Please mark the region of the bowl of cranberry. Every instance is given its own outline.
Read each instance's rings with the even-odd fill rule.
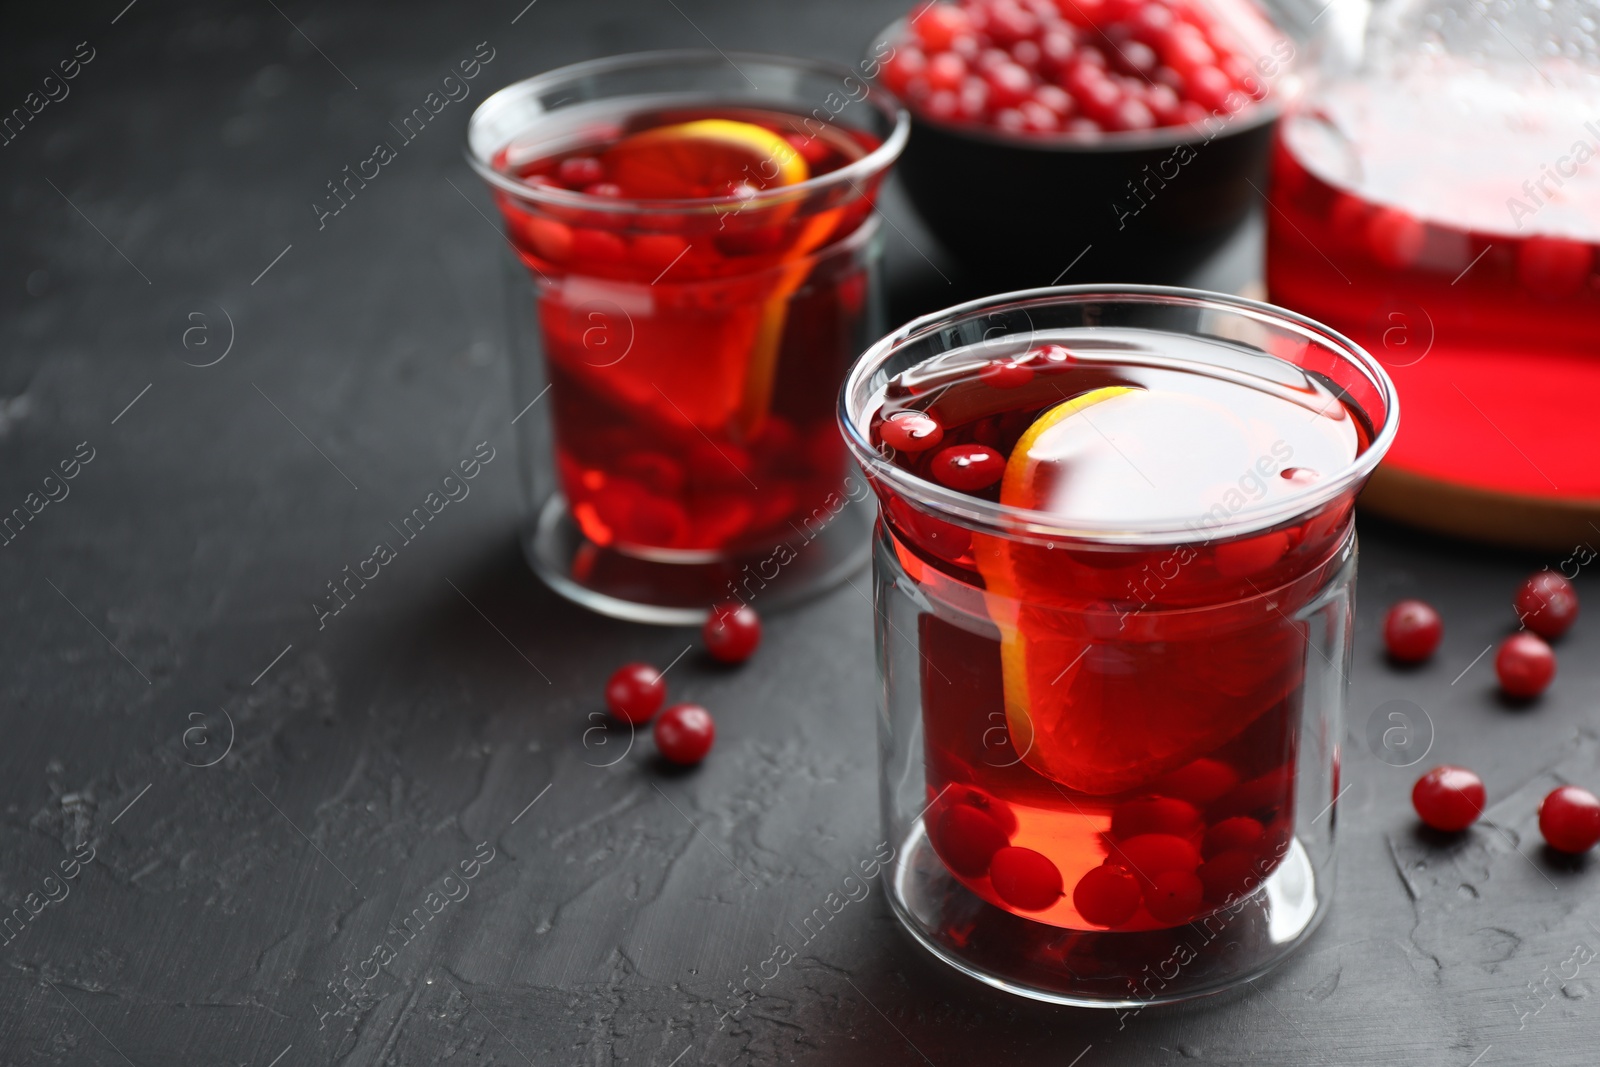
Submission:
[[[913,117],[912,135],[897,171],[919,215],[966,268],[1012,283],[1051,285],[1074,266],[1073,281],[1178,281],[1231,238],[1245,220],[1260,188],[1280,103],[1292,92],[1294,45],[1248,0],[918,0],[918,7],[881,33],[869,52],[868,71],[906,103]]]

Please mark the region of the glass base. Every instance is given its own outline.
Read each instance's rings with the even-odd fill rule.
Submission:
[[[935,854],[920,819],[903,845],[889,898],[896,915],[919,943],[951,966],[997,989],[1055,1004],[1130,1010],[1221,992],[1263,974],[1282,961],[1310,936],[1327,910],[1327,887],[1319,894],[1315,872],[1301,843],[1296,839],[1279,867],[1252,895],[1230,907],[1170,929],[1133,932],[1072,931],[1022,918],[983,901],[954,878]]]
[[[795,537],[762,550],[706,559],[649,559],[598,545],[587,538],[572,519],[563,496],[553,494],[521,538],[526,557],[539,577],[563,597],[601,614],[630,621],[662,625],[699,625],[708,617],[711,604],[740,599],[762,611],[790,606],[826,591],[864,567],[868,561],[875,508],[870,501],[846,501],[836,514],[823,510],[795,528]]]

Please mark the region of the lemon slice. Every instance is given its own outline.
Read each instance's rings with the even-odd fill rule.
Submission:
[[[1005,711],[1011,740],[1023,762],[1039,773],[1060,780],[1072,778],[1055,765],[1054,722],[1035,721],[1034,711],[1050,718],[1060,705],[1060,695],[1070,692],[1074,677],[1084,669],[1080,635],[1059,634],[1060,640],[1040,641],[1041,634],[1026,634],[1022,615],[1032,598],[1026,579],[1017,575],[1009,540],[991,535],[973,534],[973,547],[977,566],[985,581],[987,610],[1000,632]],[[1087,409],[1117,397],[1143,391],[1124,386],[1108,386],[1072,398],[1042,413],[1019,439],[1012,452],[1002,478],[1000,503],[1030,509],[1040,504],[1041,486],[1060,471],[1061,463],[1049,457],[1048,438],[1052,430]],[[1030,692],[1030,677],[1052,675],[1050,698]],[[1051,671],[1029,669],[1050,666]]]
[[[607,173],[630,197],[653,199],[726,198],[740,183],[764,190],[799,183],[810,177],[807,161],[780,134],[756,124],[728,119],[704,119],[649,129],[623,139],[602,154]]]

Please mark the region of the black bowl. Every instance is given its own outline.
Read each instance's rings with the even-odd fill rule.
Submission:
[[[1263,184],[1279,107],[1272,98],[1193,126],[1098,134],[1019,135],[984,127],[938,123],[912,112],[911,137],[895,170],[918,214],[964,269],[994,281],[990,288],[1107,281],[1168,284],[1182,280],[1237,234]],[[873,51],[881,57],[883,43],[901,40],[903,20],[886,28]]]

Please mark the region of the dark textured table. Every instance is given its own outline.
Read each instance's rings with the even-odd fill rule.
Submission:
[[[519,512],[494,231],[459,146],[469,108],[491,87],[580,57],[669,45],[764,49],[848,59],[899,3],[721,4],[700,0],[440,4],[109,1],[14,10],[5,19],[4,110],[56,95],[5,134],[0,339],[8,388],[30,383],[0,444],[0,509],[25,508],[0,545],[5,661],[0,746],[0,1061],[6,1064],[879,1064],[1594,1064],[1600,870],[1544,852],[1533,819],[1538,798],[1559,778],[1600,784],[1592,698],[1600,671],[1600,622],[1585,619],[1565,641],[1555,689],[1530,708],[1501,704],[1484,650],[1513,624],[1509,595],[1523,573],[1564,562],[1459,546],[1364,522],[1360,609],[1340,822],[1343,861],[1332,915],[1306,949],[1280,970],[1234,993],[1125,1020],[1004,997],[937,965],[896,928],[879,886],[840,913],[745,1010],[729,991],[878,844],[870,616],[864,576],[801,609],[769,618],[766,645],[745,670],[715,670],[692,651],[673,670],[675,691],[717,710],[718,751],[695,773],[667,774],[638,749],[608,767],[626,738],[591,734],[603,676],[626,657],[669,662],[693,635],[609,622],[565,604],[532,579],[512,539]],[[1368,719],[1401,699],[1439,759],[1477,766],[1492,794],[1488,819],[1456,841],[1419,835],[1406,798],[1417,771],[1376,759]],[[482,441],[496,458],[349,606],[320,623],[312,604]],[[325,187],[473,53],[492,52],[466,102],[451,104],[335,216]],[[969,292],[891,191],[889,267],[898,318]],[[1401,674],[1381,661],[1375,625],[1385,603],[1407,593],[1432,598],[1448,620],[1444,646],[1431,665]],[[1211,271],[1216,285],[1244,280],[1249,244]]]

